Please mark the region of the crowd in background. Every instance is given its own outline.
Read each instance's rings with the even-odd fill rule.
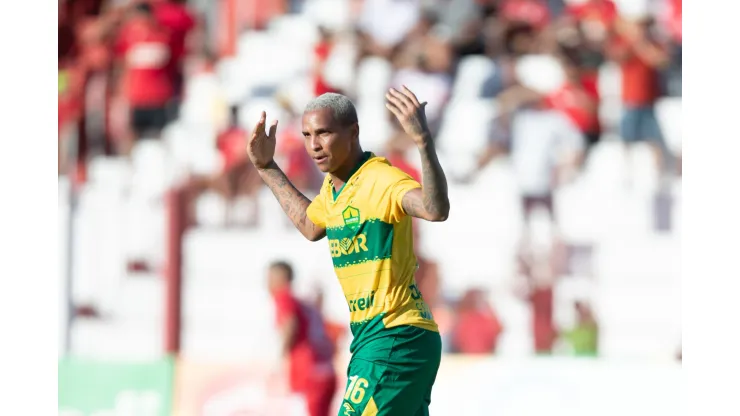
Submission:
[[[335,81],[329,70],[336,48],[351,42],[355,51],[351,65],[358,71],[365,60],[379,58],[391,64],[393,85],[412,84],[417,95],[428,101],[427,114],[432,130],[439,134],[462,60],[471,56],[486,57],[495,67],[477,96],[497,101],[497,114],[488,124],[489,145],[469,172],[449,175],[448,180],[462,184],[475,180],[475,174],[500,156],[510,158],[519,182],[524,216],[541,207],[554,219],[553,192],[576,175],[592,149],[604,136],[599,80],[600,69],[608,61],[620,67],[622,111],[617,133],[626,146],[639,142],[651,144],[661,178],[680,176],[680,155],[669,151],[654,106],[660,97],[681,95],[681,0],[667,0],[638,2],[601,0],[348,0],[353,30],[338,31],[322,26],[312,52],[311,92],[315,97],[326,92],[341,92],[355,99],[357,89]],[[171,0],[59,0],[59,173],[71,173],[78,183],[84,183],[87,161],[98,155],[126,157],[138,140],[157,140],[165,126],[177,119],[189,76],[213,71],[219,60],[228,56],[235,46],[219,36],[221,30],[185,1]],[[565,268],[562,247],[556,245],[544,255],[524,243],[519,253],[520,274],[528,277],[520,292],[521,298],[531,304],[535,351],[549,354],[558,340],[566,342],[577,355],[597,355],[598,323],[588,303],[573,304],[577,318],[574,328],[555,328],[552,316],[552,283]],[[495,353],[498,336],[506,330],[482,292],[473,288],[452,303],[434,296],[441,280],[433,259],[419,258],[418,286],[433,309],[452,353]],[[223,163],[208,174],[190,174],[188,224],[198,227],[198,200],[205,192],[214,192],[227,201],[251,201],[263,187],[246,156],[244,143],[253,120],[240,120],[239,102],[223,103],[219,113],[224,120],[215,143]],[[310,193],[317,190],[322,178],[304,151],[300,127],[301,108],[277,91],[274,95],[291,121],[280,126],[278,150],[282,168],[298,188]],[[299,12],[306,2],[298,0],[246,1],[256,12],[235,18],[235,32],[266,30],[272,17]],[[412,144],[397,127],[376,151],[418,180],[421,174],[407,155]],[[553,87],[539,87],[538,79],[520,79],[521,67],[549,68],[556,62],[563,80]],[[230,215],[223,225],[250,227],[260,223],[260,212],[248,204],[230,205],[241,212]],[[72,165],[68,158],[70,145],[76,144],[78,156]],[[232,1],[213,2],[212,7],[228,11]],[[648,6],[630,9],[632,2]]]

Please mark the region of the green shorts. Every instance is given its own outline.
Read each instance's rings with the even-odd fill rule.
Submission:
[[[338,416],[368,416],[372,415],[395,416],[420,416],[429,414],[428,408],[431,401],[431,393],[441,359],[441,338],[439,333],[411,326],[402,326],[385,330],[381,337],[376,338],[353,353],[348,369],[348,379],[342,404],[339,410]]]

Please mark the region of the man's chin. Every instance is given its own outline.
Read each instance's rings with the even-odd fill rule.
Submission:
[[[317,168],[323,173],[330,173],[332,170],[330,166],[328,164],[324,163],[316,163]]]

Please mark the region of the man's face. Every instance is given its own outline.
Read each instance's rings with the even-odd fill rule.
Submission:
[[[331,109],[325,108],[304,113],[302,120],[302,127],[306,151],[321,171],[326,173],[333,172],[344,164],[350,155],[353,141],[357,139],[360,130],[356,123],[350,126],[343,126],[334,119]]]

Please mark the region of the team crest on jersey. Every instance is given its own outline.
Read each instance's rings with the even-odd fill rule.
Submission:
[[[352,416],[352,414],[356,412],[350,404],[346,402],[344,402],[343,405],[344,411],[345,409],[344,416]]]
[[[343,218],[345,226],[355,229],[359,227],[360,221],[360,212],[358,209],[351,206],[347,206],[342,213]]]

